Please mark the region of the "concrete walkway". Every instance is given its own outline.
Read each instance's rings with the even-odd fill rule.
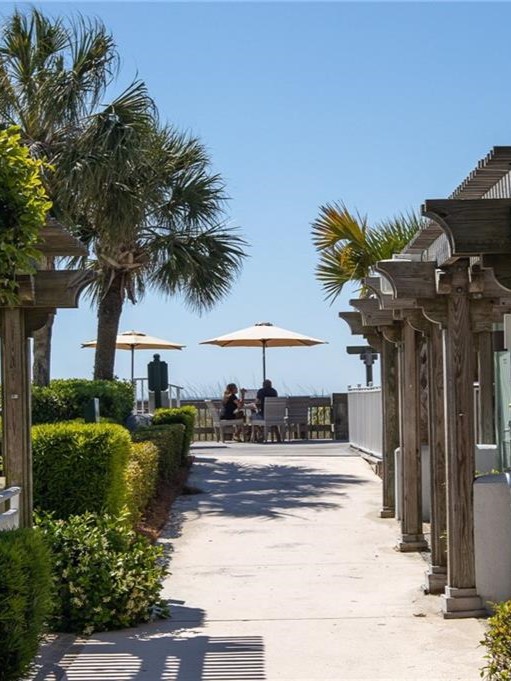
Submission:
[[[378,518],[382,484],[367,464],[344,444],[329,443],[270,445],[231,444],[194,447],[195,461],[190,482],[204,493],[181,497],[176,503],[163,541],[170,547],[172,573],[165,585],[165,596],[172,600],[173,618],[130,630],[96,635],[88,640],[59,639],[47,653],[46,664],[35,678],[39,681],[62,678],[71,681],[203,681],[258,680],[477,681],[485,652],[478,644],[484,632],[483,620],[443,620],[439,613],[439,597],[423,595],[420,588],[427,563],[419,554],[400,554],[393,549],[399,528],[394,520]]]

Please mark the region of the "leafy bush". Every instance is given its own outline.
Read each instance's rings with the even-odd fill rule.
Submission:
[[[29,529],[19,529],[0,533],[0,681],[15,681],[27,673],[36,654],[45,622],[49,615],[51,604],[51,581],[50,554],[39,531]]]
[[[60,423],[36,426],[32,429],[34,504],[38,509],[54,513],[56,517],[63,518],[88,511],[118,513],[126,501],[125,471],[130,457],[131,441],[128,431],[119,425],[111,424],[90,424]]]
[[[151,426],[138,428],[132,435],[133,442],[140,442],[151,441],[158,447],[159,453],[159,478],[165,481],[170,481],[183,463],[182,455],[185,426],[180,423],[171,425]]]
[[[53,573],[55,588],[56,604],[49,624],[54,630],[78,633],[89,635],[93,632],[133,626],[159,616],[168,615],[167,607],[160,599],[160,592],[167,570],[162,561],[162,547],[153,545],[144,537],[135,533],[130,527],[127,516],[98,515],[87,513],[81,516],[71,516],[67,521],[57,520],[44,516],[38,519],[38,524],[47,538],[53,554]]]
[[[153,442],[147,441],[146,442],[132,443],[130,460],[127,467],[126,473],[127,495],[127,504],[132,521],[136,521],[148,505],[155,493],[158,477],[159,451],[157,446]]]
[[[56,422],[84,417],[84,410],[88,402],[93,398],[99,398],[100,410],[100,415],[120,423],[124,422],[131,412],[133,407],[133,388],[130,381],[116,381],[76,379],[58,379],[50,382],[49,386],[45,387],[33,386],[32,393],[32,420],[34,424]]]
[[[495,609],[493,616],[489,618],[487,622],[489,627],[481,643],[487,650],[485,657],[488,661],[488,663],[481,672],[481,676],[489,681],[511,681],[511,601],[509,601],[493,605]]]
[[[0,305],[15,305],[19,302],[18,287],[16,276],[18,272],[33,273],[35,263],[42,254],[35,248],[39,238],[39,234],[45,223],[47,213],[51,206],[41,181],[41,172],[47,163],[31,158],[28,148],[20,143],[20,133],[17,127],[12,126],[6,129],[0,129],[0,229],[1,237],[0,260]]]
[[[190,446],[193,440],[195,423],[197,412],[196,408],[192,406],[185,406],[177,408],[167,408],[157,409],[153,417],[153,426],[168,424],[182,423],[185,427],[185,432],[183,441],[182,460],[184,464],[189,452]]]

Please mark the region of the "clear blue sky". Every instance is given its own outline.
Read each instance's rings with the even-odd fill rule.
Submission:
[[[338,317],[338,311],[348,309],[349,292],[330,307],[313,275],[317,258],[310,239],[310,225],[322,203],[341,199],[374,221],[420,205],[424,199],[446,197],[493,145],[511,145],[511,5],[504,3],[344,3],[340,2],[228,3],[50,3],[33,3],[52,15],[79,13],[100,17],[114,35],[123,60],[119,88],[137,74],[146,81],[163,118],[201,137],[228,185],[231,223],[240,226],[251,245],[249,258],[231,296],[202,317],[188,311],[179,299],[166,300],[149,296],[135,307],[126,303],[120,330],[135,329],[188,345],[184,351],[162,353],[169,363],[172,382],[202,391],[233,380],[248,387],[258,386],[262,374],[259,350],[198,346],[199,341],[263,321],[327,340],[330,344],[311,348],[268,350],[267,372],[281,392],[326,393],[345,390],[347,384],[365,381],[362,362],[344,352],[346,345],[361,343]],[[59,311],[54,331],[53,376],[91,376],[94,351],[80,349],[80,341],[96,338],[95,314],[84,300],[79,310]],[[129,377],[129,353],[118,351],[116,374]],[[153,353],[138,352],[136,373],[140,376]],[[15,5],[2,2],[0,14],[8,14]]]

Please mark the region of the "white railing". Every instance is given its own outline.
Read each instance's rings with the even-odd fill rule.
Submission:
[[[348,407],[349,437],[350,445],[361,450],[380,458],[382,457],[382,414],[381,387],[348,386]]]
[[[0,490],[0,531],[16,529],[19,527],[19,499],[21,491],[21,487],[12,487]]]
[[[140,377],[138,378],[134,378],[134,390],[135,408],[137,413],[149,413],[152,405],[152,394],[150,394],[148,386],[148,377]],[[179,407],[181,404],[181,392],[184,387],[173,384],[168,384],[168,400],[165,393],[162,394],[162,406],[166,406]]]

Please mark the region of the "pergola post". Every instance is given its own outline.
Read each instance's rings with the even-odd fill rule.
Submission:
[[[6,483],[8,487],[21,486],[19,515],[21,527],[30,527],[32,523],[32,460],[30,431],[31,419],[30,396],[30,369],[29,342],[26,336],[24,310],[19,307],[14,308],[0,308],[2,335],[2,420],[3,451],[5,466]]]
[[[472,617],[486,614],[482,602],[476,591],[473,519],[473,485],[475,470],[474,406],[472,385],[474,373],[474,339],[471,326],[469,291],[468,259],[460,259],[449,270],[450,278],[447,299],[447,323],[444,332],[444,370],[446,429],[447,495],[447,536],[448,550],[447,583],[442,605],[444,618]]]
[[[404,324],[402,331],[402,345],[400,353],[400,391],[401,399],[400,408],[402,437],[401,441],[402,491],[401,534],[397,548],[403,552],[427,550],[427,543],[424,537],[422,521],[421,464],[420,418],[420,394],[417,331],[408,324]]]
[[[383,485],[383,502],[379,517],[395,517],[395,451],[399,444],[399,400],[398,351],[395,344],[383,338],[381,356],[381,365],[382,411],[383,431],[382,435]]]
[[[77,308],[80,291],[95,277],[91,271],[56,270],[52,271],[39,270],[33,274],[17,274],[19,304],[15,307],[0,307],[0,333],[2,345],[1,375],[2,391],[2,442],[7,486],[21,486],[19,520],[20,527],[31,527],[32,521],[33,487],[32,480],[30,350],[28,337],[36,330],[42,327],[57,308]],[[87,254],[87,249],[76,239],[69,234],[56,221],[48,219],[47,225],[42,229],[37,247],[44,256],[82,256]]]
[[[477,333],[478,341],[478,367],[479,389],[479,404],[478,423],[479,443],[484,444],[495,444],[495,416],[494,393],[494,372],[493,349],[493,341],[492,330]]]
[[[427,340],[428,356],[428,415],[431,485],[431,562],[426,573],[426,588],[429,593],[442,593],[446,584],[447,574],[447,551],[446,536],[447,528],[446,505],[446,478],[444,388],[443,365],[442,331],[439,325],[431,323]]]

